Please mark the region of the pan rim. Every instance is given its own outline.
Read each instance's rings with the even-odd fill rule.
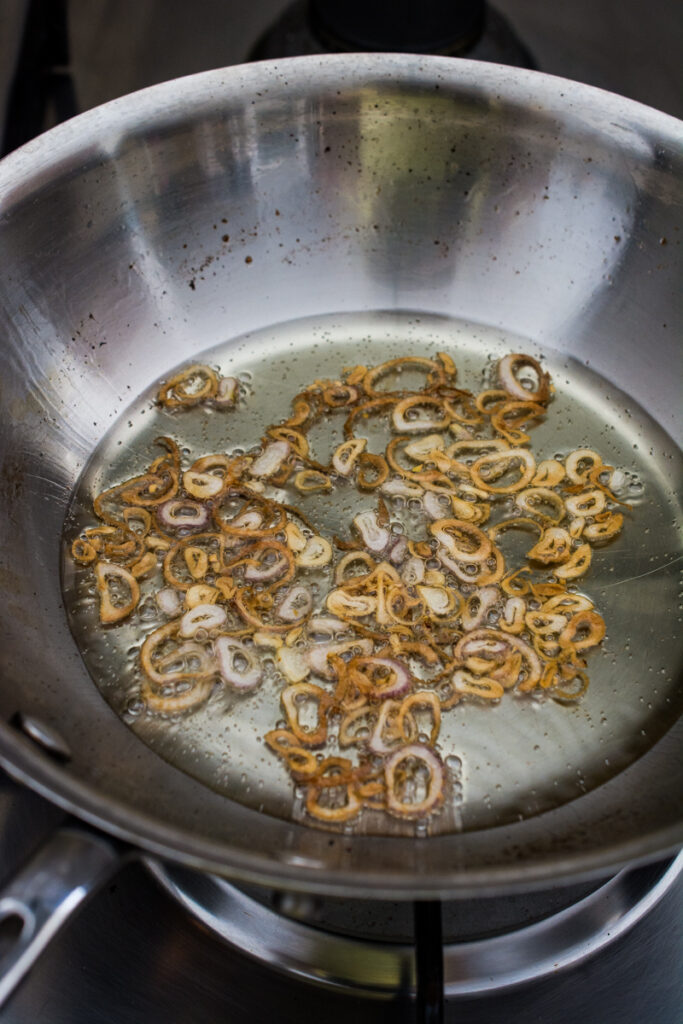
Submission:
[[[9,187],[24,184],[29,191],[42,170],[54,167],[91,136],[90,143],[101,141],[93,130],[106,118],[108,136],[128,131],[144,122],[150,115],[163,113],[171,119],[178,111],[177,101],[181,98],[184,111],[216,99],[216,92],[231,87],[239,92],[248,91],[257,83],[264,92],[263,77],[268,75],[274,86],[284,76],[291,88],[291,77],[303,86],[311,83],[310,69],[322,67],[330,73],[341,72],[349,84],[400,81],[411,75],[411,83],[434,87],[435,79],[446,82],[450,87],[463,86],[485,95],[498,88],[503,88],[506,102],[513,104],[535,99],[537,112],[566,108],[576,115],[577,109],[590,110],[593,102],[599,102],[602,126],[606,114],[611,126],[630,129],[635,124],[658,134],[663,142],[683,146],[683,121],[649,106],[600,88],[539,71],[459,58],[392,53],[358,53],[293,57],[209,70],[169,80],[122,96],[90,109],[48,130],[0,160],[0,202]],[[612,119],[621,117],[631,124],[621,125]],[[26,170],[31,172],[29,181],[24,181]]]
[[[276,859],[253,849],[239,850],[224,843],[199,836],[188,829],[181,832],[111,796],[102,796],[95,787],[60,770],[49,757],[29,746],[29,741],[15,735],[5,723],[0,723],[0,765],[12,778],[90,826],[132,846],[141,856],[149,855],[239,882],[325,895],[404,899],[473,897],[482,894],[497,895],[538,890],[551,885],[570,884],[609,876],[625,868],[659,860],[683,850],[683,821],[636,837],[585,851],[554,851],[531,864],[521,858],[519,862],[417,877],[408,870],[393,876],[384,871],[365,870],[361,876],[352,868],[326,867],[318,873],[307,866]],[[425,840],[401,840],[406,844]],[[535,815],[535,822],[546,815]]]

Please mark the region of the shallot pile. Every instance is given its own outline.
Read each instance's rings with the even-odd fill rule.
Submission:
[[[612,540],[623,528],[618,471],[587,447],[537,461],[528,432],[547,415],[553,394],[549,376],[532,356],[512,353],[498,362],[494,387],[475,394],[458,386],[456,365],[447,353],[430,358],[411,357],[346,369],[339,379],[316,380],[294,397],[289,418],[266,429],[259,448],[246,455],[227,451],[202,455],[184,469],[178,445],[170,436],[157,438],[161,452],[143,473],[97,495],[92,505],[97,524],[83,530],[71,546],[74,562],[93,571],[102,625],[110,628],[137,614],[142,585],[153,595],[164,623],[146,634],[140,648],[140,696],[149,714],[190,714],[224,686],[247,697],[268,679],[280,686],[280,710],[264,740],[305,794],[305,809],[312,822],[345,823],[370,808],[404,819],[423,819],[440,809],[448,778],[438,745],[442,716],[465,701],[501,703],[508,692],[527,700],[545,695],[562,703],[577,701],[588,687],[585,654],[605,637],[605,621],[575,584],[590,568],[593,549]],[[156,400],[176,415],[197,407],[231,408],[239,400],[237,382],[197,363],[166,381]],[[324,536],[301,508],[310,494],[323,494],[356,511],[344,536]],[[334,421],[342,440],[333,451],[312,453],[308,434],[320,420]],[[527,533],[524,556],[506,559],[501,547],[509,530]],[[407,391],[397,387],[406,371],[423,386]],[[384,433],[383,450],[370,451],[370,440]]]

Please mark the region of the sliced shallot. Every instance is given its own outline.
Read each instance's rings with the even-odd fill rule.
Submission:
[[[433,811],[442,802],[444,795],[444,771],[440,759],[431,749],[421,744],[411,744],[399,749],[389,757],[385,766],[387,810],[392,814],[404,818],[421,818]],[[421,777],[424,772],[427,778]]]
[[[289,443],[285,441],[275,441],[268,444],[260,456],[259,455],[250,468],[250,474],[258,478],[265,478],[274,475],[280,468],[291,452],[291,447]]]
[[[469,631],[479,628],[500,599],[500,592],[496,586],[488,586],[479,589],[467,599],[462,616],[463,629]]]
[[[377,513],[373,510],[368,510],[355,516],[353,523],[361,537],[362,542],[368,550],[374,553],[380,553],[384,551],[390,540],[391,535],[388,529],[380,526],[377,520]]]
[[[237,638],[222,635],[214,641],[213,648],[219,673],[224,681],[240,691],[252,690],[258,686],[261,681],[263,672],[261,664],[254,650]]]
[[[213,604],[200,604],[185,613],[180,620],[179,635],[185,638],[193,638],[200,629],[208,632],[221,626],[227,621],[227,612],[221,605]]]
[[[330,663],[329,659],[334,656],[340,656],[350,652],[370,655],[373,648],[372,640],[362,638],[347,641],[319,644],[313,646],[306,653],[306,660],[314,673],[327,679],[332,679],[336,676],[334,670]]]
[[[96,586],[100,600],[99,613],[102,624],[112,624],[117,623],[128,616],[135,609],[140,597],[140,589],[137,581],[130,571],[119,565],[103,561],[98,561],[95,567]],[[115,594],[115,589],[120,592]]]
[[[202,529],[208,524],[210,517],[209,509],[197,502],[187,499],[171,499],[160,506],[157,510],[157,516],[161,524],[167,529],[173,530],[186,529],[198,530]]]
[[[277,617],[285,621],[294,622],[299,622],[307,616],[312,609],[313,601],[312,595],[308,589],[302,585],[298,585],[291,588],[282,601],[277,607],[276,612]]]

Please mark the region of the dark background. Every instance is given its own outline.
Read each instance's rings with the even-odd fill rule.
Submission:
[[[71,74],[80,111],[142,87],[190,73],[242,62],[260,35],[287,6],[286,0],[67,0]],[[679,4],[666,0],[497,0],[495,6],[508,20],[543,71],[592,84],[643,102],[675,116],[683,117],[683,83],[680,70],[683,47],[683,18]],[[0,130],[4,119],[10,85],[16,69],[29,0],[0,0]],[[62,0],[47,0],[46,6],[58,6]]]

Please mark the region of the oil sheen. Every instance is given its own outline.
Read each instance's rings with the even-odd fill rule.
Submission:
[[[316,378],[336,378],[345,366],[376,364],[397,356],[449,353],[458,366],[458,384],[475,392],[492,385],[496,360],[510,352],[526,352],[541,360],[556,389],[545,420],[531,430],[531,448],[537,459],[563,457],[577,447],[592,447],[624,474],[625,526],[617,539],[594,551],[592,566],[580,584],[607,623],[603,645],[588,654],[589,690],[573,706],[508,692],[497,705],[463,701],[444,715],[437,747],[449,775],[446,806],[426,823],[402,822],[380,812],[364,812],[352,829],[365,833],[418,834],[481,829],[520,820],[564,804],[597,787],[645,753],[678,717],[683,706],[679,641],[681,626],[681,508],[677,499],[683,474],[680,453],[662,429],[632,399],[586,368],[522,338],[474,324],[421,314],[376,313],[311,318],[290,322],[226,342],[196,358],[241,381],[241,396],[235,409],[167,411],[155,404],[156,387],[140,395],[103,439],[79,479],[65,520],[62,570],[63,592],[72,633],[96,687],[137,736],[170,764],[230,798],[266,814],[306,821],[302,800],[287,771],[263,741],[263,734],[284,722],[279,697],[283,682],[271,662],[259,690],[239,696],[218,685],[207,703],[187,715],[170,718],[150,714],[139,700],[139,648],[145,636],[164,621],[151,594],[160,583],[142,583],[139,607],[129,620],[107,630],[100,625],[91,569],[75,566],[69,550],[81,529],[97,524],[91,505],[97,493],[144,471],[156,454],[154,438],[168,434],[179,444],[185,468],[205,453],[246,451],[259,444],[266,426],[288,417],[291,397]],[[325,537],[348,536],[351,518],[364,508],[376,508],[377,496],[349,489],[297,498],[297,503]],[[317,425],[309,436],[314,455],[325,463],[340,437],[340,418]],[[408,509],[392,508],[395,519],[409,529]],[[413,383],[407,371],[401,386]]]

